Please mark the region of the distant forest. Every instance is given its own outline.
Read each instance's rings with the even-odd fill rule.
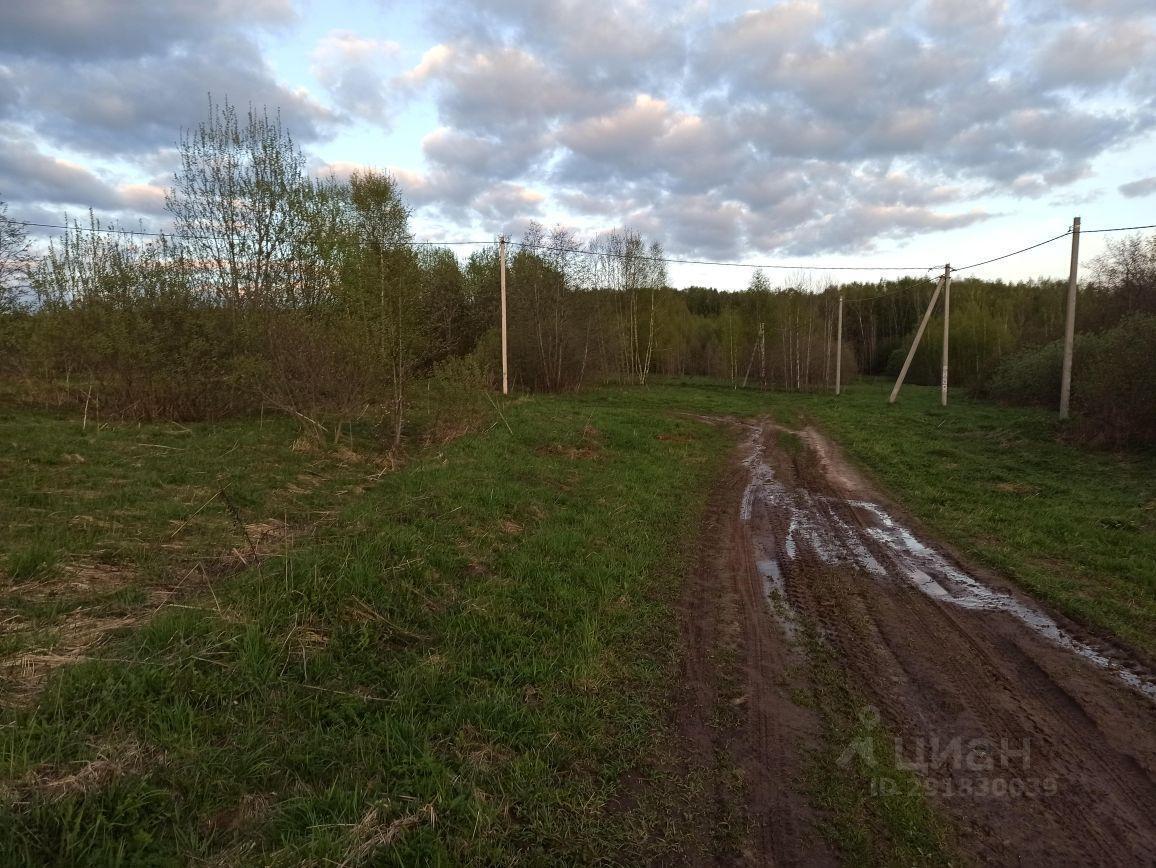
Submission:
[[[207,121],[181,138],[181,165],[166,201],[175,232],[159,237],[114,234],[92,217],[53,240],[44,255],[32,256],[23,228],[0,215],[0,367],[6,396],[31,404],[74,407],[103,418],[188,421],[273,410],[291,415],[319,440],[343,420],[371,420],[394,449],[418,429],[409,411],[418,393],[437,396],[443,425],[472,406],[500,378],[499,247],[476,249],[462,260],[452,247],[413,243],[409,210],[393,178],[367,170],[345,179],[311,177],[304,155],[274,115],[214,105]],[[644,384],[654,376],[704,376],[741,386],[803,391],[833,389],[838,298],[844,296],[842,375],[896,373],[935,285],[930,277],[833,286],[801,281],[777,288],[757,269],[745,291],[723,292],[706,287],[668,288],[662,246],[625,227],[584,240],[568,230],[533,226],[507,247],[510,379],[515,390],[562,391],[610,380]],[[1113,444],[1156,442],[1156,235],[1112,241],[1080,289],[1073,399],[1077,433]],[[952,281],[951,385],[1002,400],[1053,406],[1058,401],[1065,281],[993,282],[967,278]],[[942,322],[935,316],[908,375],[911,382],[938,383]]]

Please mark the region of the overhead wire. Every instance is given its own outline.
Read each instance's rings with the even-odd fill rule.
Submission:
[[[629,255],[631,259],[677,264],[764,269],[819,271],[926,271],[925,266],[836,265],[728,262],[726,261],[701,260],[654,256],[647,254],[628,254],[610,251],[587,250],[544,245],[530,244],[525,242],[507,241],[508,245],[528,249],[564,253],[610,257],[623,257]]]
[[[210,235],[194,235],[125,229],[114,227],[91,226],[51,224],[28,221],[10,220],[13,224],[17,225],[66,231],[76,231],[162,238],[174,238],[186,240],[226,240],[226,236]],[[448,241],[428,240],[408,240],[401,243],[410,246],[486,245],[496,243],[491,240],[479,241],[452,240]]]
[[[1061,234],[1021,249],[985,260],[960,267],[951,267],[950,271],[955,272],[967,270],[985,265],[1015,256],[1053,242],[1071,234],[1072,229],[1069,229]]]
[[[735,262],[665,257],[642,253],[630,254],[619,252],[572,248],[506,240],[507,245],[528,250],[613,258],[629,256],[635,260],[685,265],[800,271],[859,271],[920,272],[926,273],[941,267],[905,266],[802,264]],[[224,236],[208,235],[189,235],[112,227],[51,224],[33,221],[9,220],[14,225],[46,229],[190,240],[224,240]],[[1070,227],[1065,232],[1023,248],[966,265],[950,268],[952,273],[965,271],[1014,257],[1054,242],[1073,233]],[[492,240],[408,240],[401,242],[408,246],[483,246],[498,243]],[[1134,231],[1156,228],[1156,224],[1080,230],[1082,234]],[[894,293],[853,300],[864,301],[886,297]]]
[[[815,271],[834,270],[869,271],[925,271],[923,266],[835,265],[793,265],[777,263],[747,263],[660,257],[647,254],[634,254],[631,258],[644,261],[658,261],[666,263],[714,266]],[[135,236],[197,240],[221,240],[224,236],[208,235],[193,235],[136,230],[113,227],[68,225],[12,220],[14,224],[32,227],[65,231],[78,231]],[[507,240],[507,245],[524,249],[592,256],[611,257],[621,257],[627,255],[622,253],[562,247]],[[498,243],[493,240],[410,240],[401,243],[411,246],[447,246],[492,245]]]

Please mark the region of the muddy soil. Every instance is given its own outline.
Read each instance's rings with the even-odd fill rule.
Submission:
[[[686,657],[679,723],[695,764],[717,765],[723,755],[739,767],[749,831],[737,852],[721,853],[705,841],[692,861],[767,864],[829,864],[839,859],[817,831],[822,821],[803,786],[808,754],[820,736],[817,711],[795,701],[807,672],[800,625],[829,648],[864,702],[864,713],[877,716],[893,738],[846,745],[869,765],[876,751],[887,751],[901,767],[911,769],[927,798],[948,820],[965,859],[994,864],[1152,864],[1156,854],[1156,678],[1120,648],[1096,639],[994,576],[962,563],[843,461],[836,447],[812,429],[790,433],[767,422],[741,425],[743,440],[712,501],[696,571],[683,594],[682,613]],[[738,676],[727,682],[727,656]]]

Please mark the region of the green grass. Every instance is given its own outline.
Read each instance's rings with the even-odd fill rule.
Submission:
[[[49,674],[33,693],[21,687],[27,673],[9,672],[0,724],[0,853],[16,864],[318,863],[350,857],[374,864],[642,861],[676,855],[681,845],[678,807],[697,798],[702,783],[667,772],[673,742],[666,711],[675,670],[675,604],[705,498],[730,436],[680,413],[772,414],[784,424],[818,423],[931,530],[1077,619],[1148,652],[1156,651],[1156,545],[1152,455],[1091,452],[1061,443],[1051,416],[954,399],[944,411],[932,389],[909,389],[893,408],[881,383],[858,384],[842,397],[768,394],[709,384],[669,384],[509,400],[489,430],[422,451],[396,472],[382,472],[368,431],[353,432],[361,458],[333,450],[293,452],[294,428],[280,419],[207,426],[88,427],[73,419],[25,411],[0,412],[0,566],[5,574],[0,655],[39,654]],[[812,790],[831,813],[828,832],[847,854],[865,854],[882,841],[914,860],[941,848],[937,822],[917,800],[869,805],[874,839],[856,836],[860,789],[839,787],[829,748],[855,735],[856,697],[821,656],[812,658],[817,695],[830,708]],[[272,539],[247,539],[275,521]]]
[[[19,566],[5,606],[20,615],[25,647],[46,630],[117,614],[135,619],[51,674],[34,698],[0,712],[0,849],[10,861],[37,864],[185,864],[195,859],[295,864],[357,855],[379,862],[570,862],[664,851],[679,844],[667,812],[648,806],[645,786],[630,812],[610,809],[626,776],[646,773],[645,758],[662,749],[674,637],[671,614],[684,570],[682,555],[724,451],[724,433],[690,420],[584,400],[531,398],[505,404],[505,424],[427,452],[397,472],[292,453],[292,428],[246,423],[166,434],[164,429],[110,428],[81,435],[75,421],[24,413],[5,415],[2,439],[25,445],[8,461],[18,483],[4,493],[6,563]],[[133,602],[70,598],[63,606],[38,591],[54,581],[72,587],[72,562],[99,557],[150,575],[138,581],[153,590],[173,580],[163,554],[175,528],[226,484],[243,522],[280,514],[291,524],[315,521],[319,499],[328,501],[324,530],[273,548],[257,566],[207,572],[194,589],[138,611]],[[244,545],[229,511],[210,501],[183,549],[168,552],[180,564]],[[306,495],[291,493],[299,475],[309,469],[323,477]],[[179,458],[140,447],[162,437],[184,451]],[[25,553],[37,546],[55,551],[55,563]],[[58,459],[71,451],[85,455],[84,463]],[[97,522],[73,522],[80,510]]]
[[[804,701],[820,717],[821,737],[809,748],[806,791],[821,813],[821,831],[848,864],[947,865],[960,863],[950,828],[925,798],[921,783],[912,771],[898,767],[892,750],[893,736],[879,718],[877,711],[864,703],[832,649],[820,637],[813,623],[802,621],[801,644],[807,660],[807,691]],[[865,756],[854,748],[865,744],[870,755]]]

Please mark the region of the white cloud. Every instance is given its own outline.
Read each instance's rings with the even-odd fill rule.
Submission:
[[[403,104],[429,102],[437,122],[419,134],[424,167],[394,171],[412,203],[431,217],[465,226],[511,225],[534,218],[610,226],[632,220],[665,236],[672,250],[710,256],[863,250],[882,239],[904,239],[972,224],[992,216],[984,197],[1062,197],[1115,150],[1151,136],[1156,120],[1156,9],[1149,0],[784,0],[745,12],[738,4],[636,0],[595,8],[579,0],[434,0],[426,20],[428,42],[399,46],[386,35],[335,29],[302,50],[324,95],[286,86],[261,50],[263,31],[290,26],[295,16],[289,0],[179,2],[161,21],[154,5],[128,0],[139,13],[115,34],[74,3],[58,15],[20,9],[0,39],[0,116],[18,116],[48,145],[135,161],[158,175],[180,128],[201,119],[206,94],[280,107],[287,127],[308,147],[353,118],[389,128]],[[151,189],[124,190],[98,177],[39,165],[40,188],[26,181],[19,189],[47,203],[98,197],[111,205],[156,202]],[[1149,178],[1120,186],[1121,196],[1147,195]],[[92,0],[99,11],[113,0]]]
[[[313,52],[311,68],[315,76],[338,106],[351,115],[385,126],[391,123],[390,113],[395,107],[386,71],[398,62],[401,49],[397,42],[366,38],[351,31],[332,31],[318,43]]]

